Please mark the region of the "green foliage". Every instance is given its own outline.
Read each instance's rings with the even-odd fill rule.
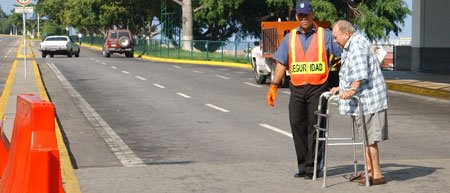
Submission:
[[[55,23],[50,22],[46,22],[43,26],[42,30],[42,34],[43,36],[58,35],[67,35],[67,32],[64,27],[60,26]]]
[[[391,0],[389,1],[379,0],[368,3],[359,2],[355,8],[355,15],[354,22],[359,29],[366,33],[369,39],[374,40],[387,39],[390,32],[394,32],[397,36],[401,30],[401,26],[405,25],[404,24],[404,20],[408,14],[411,14],[411,12],[407,7],[403,0]]]
[[[38,0],[37,11],[42,15],[48,15],[55,24],[66,26],[73,26],[84,33],[95,34],[104,34],[106,30],[114,27],[130,29],[135,34],[144,34],[152,36],[158,33],[156,26],[153,22],[154,17],[161,18],[161,0]],[[194,27],[193,31],[194,39],[199,40],[227,40],[231,37],[240,40],[250,37],[259,37],[261,21],[292,20],[295,15],[294,7],[297,0],[191,0],[193,10],[199,8],[193,15]],[[376,40],[387,38],[390,32],[399,33],[406,17],[411,12],[402,0],[372,0],[368,1],[360,0],[349,1],[345,0],[310,0],[313,7],[317,20],[334,22],[339,19],[347,19],[354,23],[357,28],[366,33],[371,40]],[[176,2],[185,2],[181,0],[164,0],[168,7],[168,12],[172,11],[172,21],[175,27],[180,29],[183,21],[189,18],[181,18],[181,8]],[[172,30],[175,37],[180,30]],[[199,46],[199,49],[204,49],[204,46]],[[16,22],[12,18],[11,23]]]
[[[63,1],[59,0],[39,0],[37,5],[39,12],[43,15],[48,15],[53,22],[67,26],[73,26],[83,33],[94,34],[105,34],[106,30],[110,29],[114,27],[121,28],[127,28],[136,34],[150,34],[154,28],[152,22],[152,17],[160,15],[160,0],[67,0]]]

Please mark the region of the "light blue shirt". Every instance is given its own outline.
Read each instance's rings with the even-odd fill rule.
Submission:
[[[339,82],[340,92],[351,89],[352,82],[362,80],[361,84],[356,91],[355,96],[359,97],[363,106],[363,112],[365,115],[374,113],[388,108],[387,99],[387,88],[381,70],[379,62],[370,42],[365,37],[358,33],[354,33],[350,38],[344,47],[341,57],[342,65],[339,74]],[[355,100],[349,100],[339,99],[339,112],[344,115],[359,115],[359,107]]]

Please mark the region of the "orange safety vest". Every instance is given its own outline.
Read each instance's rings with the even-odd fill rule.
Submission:
[[[296,28],[291,30],[290,34],[289,59],[289,70],[291,79],[291,83],[296,86],[305,85],[305,84],[318,85],[325,83],[328,77],[328,63],[325,46],[324,35],[324,29],[321,27],[316,27],[317,31],[313,36],[313,38],[305,55],[299,36]]]

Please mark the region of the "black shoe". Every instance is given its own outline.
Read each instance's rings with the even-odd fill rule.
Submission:
[[[313,173],[305,173],[304,178],[308,180],[312,179],[313,177]]]
[[[295,174],[294,177],[297,178],[305,177],[305,172],[299,172]]]

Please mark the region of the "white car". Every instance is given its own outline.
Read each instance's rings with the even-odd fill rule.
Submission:
[[[75,55],[75,57],[79,57],[80,51],[80,47],[68,36],[49,36],[45,38],[43,42],[41,42],[38,49],[42,52],[42,57],[45,58],[48,54],[50,57],[54,57],[54,55],[66,55],[69,57],[73,57],[71,56]]]
[[[265,84],[267,78],[271,78],[270,79],[271,82],[274,78],[274,74],[276,65],[276,61],[273,59],[271,55],[269,55],[265,56],[259,44],[259,42],[255,42],[255,47],[252,49],[251,53],[252,61],[252,66],[254,73],[254,77],[257,84]],[[281,80],[280,87],[286,88],[289,87],[290,77],[289,71],[287,69],[285,75]]]

